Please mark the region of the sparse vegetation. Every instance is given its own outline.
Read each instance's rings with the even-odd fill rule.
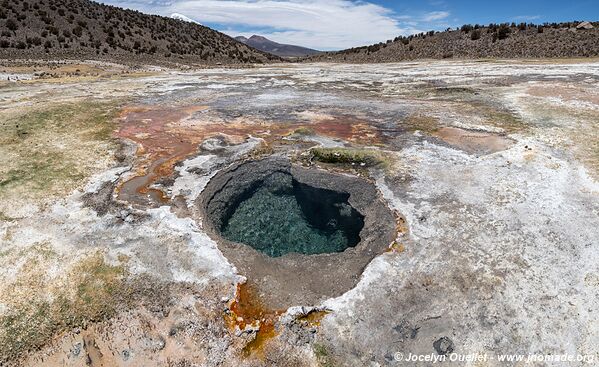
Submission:
[[[146,55],[153,55],[153,62],[175,57],[179,63],[193,62],[214,63],[218,62],[235,63],[259,63],[279,58],[251,48],[209,28],[197,24],[159,16],[151,15],[85,0],[52,0],[36,3],[33,7],[23,0],[2,3],[0,15],[0,30],[2,37],[13,37],[13,42],[2,41],[0,48],[5,49],[4,57],[16,57],[31,58],[52,56],[58,58],[68,57],[113,59],[126,61],[136,59],[141,60]],[[50,46],[58,43],[57,47]]]
[[[307,127],[303,126],[305,127],[300,127],[294,130],[293,134],[308,136],[308,135],[312,135],[315,133],[313,129],[309,127]]]
[[[485,26],[466,24],[457,28],[449,28],[443,32],[431,31],[408,36],[398,36],[390,43],[380,43],[368,46],[356,47],[345,50],[310,56],[305,60],[312,61],[385,62],[430,58],[438,59],[449,58],[484,58],[488,57],[507,58],[535,58],[599,56],[599,22],[593,22],[594,29],[575,30],[580,21],[559,23],[546,23],[539,25],[528,23],[492,23]]]
[[[318,147],[311,149],[312,159],[323,163],[356,165],[360,167],[364,167],[387,166],[387,159],[380,150],[346,148],[328,148]]]
[[[5,24],[6,28],[11,31],[15,32],[18,28],[17,22],[13,19],[8,19]]]
[[[43,345],[59,331],[80,327],[85,327],[90,322],[102,320],[114,315],[118,307],[126,307],[130,289],[124,285],[127,273],[124,267],[105,264],[103,257],[99,252],[84,259],[72,269],[66,280],[68,287],[60,288],[52,294],[52,299],[48,297],[42,289],[32,289],[30,294],[22,299],[19,303],[11,305],[10,311],[0,317],[0,363],[16,359],[21,354]],[[28,257],[32,266],[36,263],[39,256],[45,257],[54,255],[43,247],[38,246],[31,249],[38,252],[33,254],[21,254],[20,257]]]
[[[318,362],[321,367],[333,367],[335,366],[327,348],[327,347],[322,344],[318,343],[314,343],[312,347],[313,349],[314,355],[315,355]]]
[[[69,190],[81,183],[91,172],[99,157],[92,156],[82,157],[78,154],[78,149],[103,145],[104,154],[110,157],[112,141],[111,135],[114,128],[114,106],[108,103],[84,102],[40,109],[20,115],[3,117],[0,127],[0,156],[4,157],[0,162],[0,197],[5,198],[17,192],[26,191],[30,194],[37,194],[50,197],[54,194]],[[60,141],[62,146],[56,146],[55,141]]]

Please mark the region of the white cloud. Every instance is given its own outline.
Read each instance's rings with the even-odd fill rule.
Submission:
[[[281,43],[287,43],[325,50],[346,48],[371,44],[387,40],[400,35],[406,35],[430,28],[431,24],[421,24],[434,22],[448,17],[450,13],[441,11],[426,13],[422,16],[399,15],[385,7],[364,1],[344,0],[321,1],[317,0],[179,0],[159,1],[127,0],[129,1],[104,0],[118,6],[124,6],[164,15],[176,14],[203,24],[221,24],[226,29],[219,29],[232,36],[259,34]]]
[[[539,15],[521,15],[513,17],[513,20],[525,21],[529,21],[536,20],[540,19],[542,17]]]
[[[430,12],[425,14],[422,18],[423,21],[428,22],[440,20],[447,18],[450,14],[449,12],[445,11],[433,11],[435,12]]]

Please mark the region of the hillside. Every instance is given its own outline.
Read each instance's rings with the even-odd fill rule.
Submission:
[[[433,31],[407,37],[398,37],[383,43],[316,55],[305,58],[306,61],[360,62],[391,62],[404,60],[457,58],[462,59],[491,58],[544,58],[567,57],[586,57],[599,56],[599,23],[593,23],[593,29],[575,29],[580,22],[538,25],[530,24],[491,24],[486,26],[466,25],[458,29],[437,32]]]
[[[321,52],[317,50],[295,45],[277,43],[262,36],[252,35],[251,37],[247,38],[243,36],[235,37],[235,39],[249,46],[261,51],[278,56],[289,58],[307,56],[317,54]]]
[[[59,59],[63,58],[103,60],[125,62],[160,63],[209,64],[260,63],[279,60],[279,58],[256,50],[236,41],[228,36],[201,25],[165,17],[144,14],[140,12],[101,4],[86,0],[0,0],[0,58],[17,59]]]

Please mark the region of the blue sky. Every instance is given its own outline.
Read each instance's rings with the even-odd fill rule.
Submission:
[[[487,24],[491,22],[532,22],[536,23],[578,20],[599,20],[599,0],[477,0],[403,0],[399,1],[383,0],[360,1],[348,0],[329,0],[325,1],[309,0],[99,0],[105,3],[167,16],[176,14],[233,36],[259,34],[278,42],[296,44],[323,50],[331,50],[371,44],[396,37],[431,30],[440,30],[468,23]]]

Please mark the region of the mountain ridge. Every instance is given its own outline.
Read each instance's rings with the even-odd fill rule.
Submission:
[[[253,35],[248,38],[244,36],[239,36],[235,37],[236,40],[258,50],[272,54],[281,57],[293,58],[296,57],[301,57],[318,54],[320,51],[300,46],[294,45],[277,43],[263,36]]]
[[[235,64],[272,62],[282,60],[278,57],[253,49],[224,34],[194,22],[185,21],[156,15],[152,15],[86,0],[2,0],[0,8],[0,58],[17,59],[88,59],[135,63],[178,64]]]
[[[428,59],[445,59],[528,58],[599,57],[599,23],[574,21],[570,22],[537,24],[527,23],[507,23],[483,25],[474,25],[466,24],[459,28],[442,31],[431,31],[409,36],[399,36],[394,39],[368,46],[364,46],[309,56],[300,60],[306,62],[334,62],[373,63]]]

